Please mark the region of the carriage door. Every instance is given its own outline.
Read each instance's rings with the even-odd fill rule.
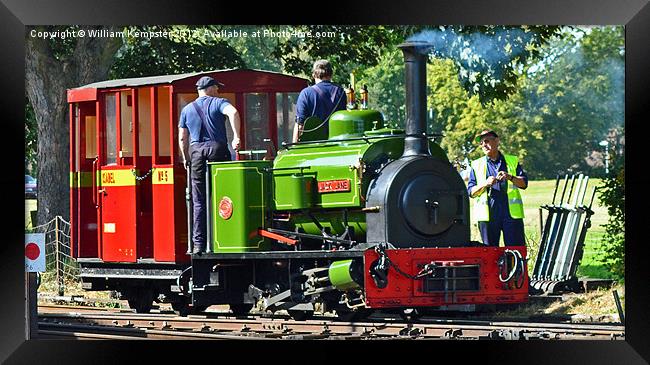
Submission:
[[[71,157],[71,188],[70,192],[71,202],[71,218],[73,230],[71,236],[74,257],[89,258],[98,257],[98,239],[96,205],[93,201],[92,178],[93,167],[97,154],[97,134],[96,101],[87,101],[73,104],[71,111],[72,120]]]
[[[95,187],[97,196],[98,208],[99,238],[101,242],[102,257],[103,261],[120,262],[135,262],[137,258],[137,233],[136,220],[137,216],[136,171],[132,171],[134,162],[133,156],[134,127],[134,111],[133,94],[132,90],[123,90],[115,92],[110,92],[103,94],[103,118],[99,158],[97,165],[99,178]]]

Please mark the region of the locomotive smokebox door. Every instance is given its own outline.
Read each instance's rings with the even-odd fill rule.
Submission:
[[[403,215],[408,226],[418,233],[427,236],[434,236],[442,233],[451,227],[454,222],[463,211],[462,202],[462,194],[458,191],[454,192],[449,190],[449,185],[443,178],[432,173],[424,173],[411,180],[403,189],[403,193],[399,202],[400,210]]]
[[[450,246],[455,247],[467,245],[470,239],[469,204],[465,186],[460,176],[448,163],[437,159],[418,156],[400,159],[388,165],[370,187],[366,207],[379,207],[379,212],[367,213],[368,242],[388,242],[397,248]]]

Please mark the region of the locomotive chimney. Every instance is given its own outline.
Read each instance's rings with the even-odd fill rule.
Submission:
[[[426,123],[426,68],[427,52],[432,45],[426,42],[412,41],[408,41],[397,46],[403,51],[405,64],[406,106],[406,133],[403,156],[431,156],[426,135],[427,126]]]

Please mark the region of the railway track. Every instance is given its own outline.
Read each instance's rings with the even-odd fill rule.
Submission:
[[[331,317],[322,317],[305,321],[297,321],[281,317],[268,318],[263,316],[234,317],[225,313],[208,313],[204,315],[181,317],[165,313],[145,315],[114,310],[96,311],[69,309],[65,311],[43,308],[39,315],[39,336],[44,339],[54,338],[105,339],[314,339],[438,339],[475,340],[479,339],[508,340],[581,340],[625,340],[625,331],[622,325],[606,324],[547,323],[457,319],[424,317],[415,322],[408,322],[394,318],[378,318],[355,322],[344,322]]]

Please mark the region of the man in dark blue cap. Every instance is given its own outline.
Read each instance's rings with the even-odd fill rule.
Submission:
[[[211,77],[203,75],[196,84],[198,95],[198,99],[182,108],[179,124],[179,144],[185,168],[191,170],[191,179],[193,203],[193,254],[199,254],[205,251],[206,247],[206,185],[205,178],[207,162],[220,161],[230,161],[232,157],[228,149],[228,143],[226,133],[225,118],[228,117],[233,133],[232,148],[238,152],[240,145],[239,133],[240,120],[238,112],[226,99],[218,97],[219,87],[224,85]]]
[[[300,137],[303,133],[305,120],[310,117],[314,116],[318,117],[321,121],[326,122],[334,111],[346,110],[346,102],[345,91],[339,86],[331,82],[333,71],[331,64],[326,60],[318,60],[313,64],[312,75],[316,84],[303,89],[299,95],[296,105],[296,123],[294,127],[293,138],[293,143],[298,142]]]

